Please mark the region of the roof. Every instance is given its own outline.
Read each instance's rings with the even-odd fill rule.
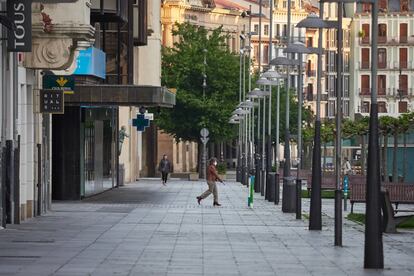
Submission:
[[[218,8],[220,8],[234,10],[246,10],[246,7],[244,7],[238,4],[233,2],[234,1],[226,0],[215,0],[215,6]]]

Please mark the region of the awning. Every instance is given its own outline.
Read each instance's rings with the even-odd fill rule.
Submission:
[[[175,94],[170,91],[166,87],[138,85],[76,85],[74,94],[65,94],[65,105],[83,105],[106,106],[150,106],[173,107],[175,104],[176,99]]]

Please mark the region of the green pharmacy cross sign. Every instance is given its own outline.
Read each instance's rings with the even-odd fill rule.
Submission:
[[[145,118],[145,115],[143,114],[137,114],[137,118],[132,120],[132,126],[133,126],[137,128],[137,131],[139,131],[143,132],[145,129],[145,128],[149,127],[150,123],[150,120]]]

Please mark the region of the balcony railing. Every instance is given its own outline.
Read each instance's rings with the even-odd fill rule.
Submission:
[[[370,69],[370,62],[368,61],[362,61],[358,64],[360,64],[360,69]]]
[[[361,44],[368,45],[366,44],[370,44],[370,37],[366,36],[366,37],[361,38]]]
[[[371,91],[371,89],[369,88],[360,88],[359,91],[360,89],[359,94],[362,96],[369,96]]]
[[[376,88],[378,89],[378,95],[386,95],[386,88],[384,87],[380,87]]]
[[[378,65],[378,69],[386,69],[387,67],[387,62],[379,62]]]
[[[378,43],[381,44],[387,43],[387,36],[378,36]]]

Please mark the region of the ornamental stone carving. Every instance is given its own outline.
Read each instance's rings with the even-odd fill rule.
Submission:
[[[79,0],[68,3],[50,4],[32,3],[32,53],[25,53],[24,66],[32,69],[55,70],[64,70],[70,67],[75,62],[76,51],[90,47],[94,42],[94,36],[95,30],[90,24],[90,0]]]

